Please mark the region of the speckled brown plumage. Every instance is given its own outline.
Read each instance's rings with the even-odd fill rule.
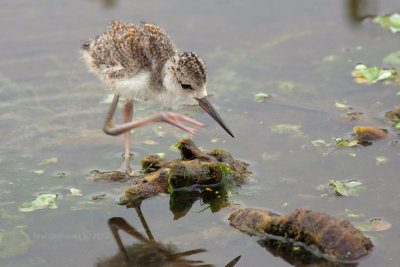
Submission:
[[[141,24],[137,25],[119,22],[112,22],[106,32],[83,44],[81,48],[84,57],[90,69],[104,81],[112,87],[118,87],[117,82],[131,78],[140,73],[147,72],[151,74],[148,80],[148,87],[154,91],[162,94],[167,88],[165,80],[166,72],[165,66],[168,61],[171,65],[170,69],[175,80],[171,83],[177,85],[181,90],[181,84],[187,84],[191,85],[191,89],[197,91],[197,95],[205,96],[205,86],[207,73],[205,63],[193,52],[188,52],[178,53],[173,43],[162,29],[157,26],[150,24]],[[150,97],[141,97],[141,94],[136,94],[137,98],[146,100]]]
[[[82,48],[89,51],[93,59],[95,69],[100,70],[105,67],[116,67],[121,66],[124,68],[104,73],[111,79],[124,78],[135,74],[142,70],[154,71],[151,73],[158,74],[153,76],[151,81],[161,83],[161,79],[160,75],[162,67],[168,59],[176,55],[176,50],[173,44],[163,30],[156,26],[151,24],[136,25],[118,22],[112,22],[107,32],[84,44]],[[159,60],[151,60],[156,58]]]

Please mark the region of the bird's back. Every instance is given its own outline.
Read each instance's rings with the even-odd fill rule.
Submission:
[[[85,43],[81,47],[83,57],[91,70],[107,83],[112,85],[116,82],[125,79],[133,77],[140,72],[147,71],[151,73],[151,80],[155,85],[162,82],[161,71],[166,61],[177,53],[173,44],[164,31],[157,26],[150,24],[144,24],[136,25],[127,23],[113,22],[109,27],[108,31]]]

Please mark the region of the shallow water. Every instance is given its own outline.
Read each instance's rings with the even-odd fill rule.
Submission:
[[[350,75],[356,63],[381,66],[384,57],[398,50],[398,36],[382,29],[368,19],[361,21],[351,16],[350,1],[294,1],[197,1],[136,1],[101,0],[59,2],[44,0],[35,2],[11,1],[3,3],[0,13],[0,128],[0,229],[8,233],[18,226],[32,241],[27,251],[17,256],[0,259],[0,266],[16,266],[31,265],[50,266],[93,265],[100,259],[118,254],[118,248],[107,225],[108,218],[121,217],[144,234],[136,211],[116,204],[127,185],[115,184],[93,184],[86,179],[91,170],[115,170],[122,164],[123,138],[106,136],[100,129],[108,106],[102,102],[110,91],[79,61],[78,49],[84,41],[104,31],[111,20],[115,19],[137,23],[142,20],[162,26],[182,51],[193,50],[208,63],[208,91],[214,104],[237,138],[231,139],[201,108],[184,105],[193,103],[183,100],[172,107],[176,111],[185,113],[210,126],[194,139],[198,146],[210,150],[218,146],[228,150],[236,157],[249,163],[255,180],[235,191],[230,198],[231,202],[274,211],[283,214],[301,207],[309,207],[355,222],[367,221],[372,218],[381,218],[393,224],[388,231],[365,233],[376,245],[373,254],[360,262],[359,266],[393,266],[400,261],[398,250],[400,233],[399,214],[400,201],[398,176],[399,145],[390,145],[398,132],[385,123],[383,114],[399,103],[399,86],[395,83],[357,84]],[[208,251],[191,257],[221,267],[239,255],[243,255],[236,266],[287,266],[284,260],[271,254],[257,244],[256,240],[231,228],[226,220],[229,210],[212,213],[203,202],[197,201],[187,215],[175,221],[169,209],[169,196],[159,196],[142,202],[143,215],[157,241],[172,244],[180,251],[203,248]],[[155,125],[135,130],[132,139],[135,167],[139,168],[139,159],[151,153],[167,152],[167,158],[177,158],[178,153],[166,150],[186,134],[169,126]],[[373,146],[331,150],[326,147],[313,147],[312,141],[318,139],[334,144],[334,137],[350,138],[353,126],[366,124],[389,129],[391,137],[373,142]],[[336,197],[328,191],[316,190],[320,184],[327,188],[330,179],[362,181],[367,190],[356,197]],[[23,203],[32,200],[40,193],[59,194],[58,208],[22,213],[17,210]],[[400,10],[398,0],[363,1],[364,14],[382,15]],[[346,122],[346,110],[335,107],[335,103],[344,101],[356,111],[364,113],[361,121]],[[276,124],[301,125],[301,134],[277,134],[270,130]],[[134,116],[143,117],[155,111],[159,107],[144,103],[136,103]],[[254,100],[254,93],[268,93],[273,97],[260,103]],[[81,189],[83,196],[68,196],[70,187]],[[139,242],[123,233],[123,242],[127,245]],[[104,193],[107,198],[91,203],[90,197]],[[377,164],[377,156],[389,159],[385,164]],[[57,158],[57,162],[44,163],[49,158]],[[347,214],[358,214],[360,218],[349,218]],[[162,137],[156,134],[160,131],[166,132]]]

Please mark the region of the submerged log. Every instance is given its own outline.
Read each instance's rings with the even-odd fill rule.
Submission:
[[[247,169],[247,164],[234,159],[229,152],[218,148],[209,153],[202,153],[192,140],[188,139],[182,139],[177,146],[181,154],[181,159],[170,160],[164,159],[157,155],[151,155],[142,159],[141,163],[144,176],[134,180],[133,185],[125,192],[127,197],[132,198],[145,198],[181,188],[199,187],[219,184],[226,177],[238,183],[243,182],[246,177],[251,174]]]
[[[303,247],[315,255],[331,261],[347,262],[356,260],[366,255],[372,249],[373,245],[369,239],[367,238],[349,222],[346,220],[340,220],[327,214],[307,209],[297,209],[290,214],[281,216],[276,215],[264,210],[245,208],[232,213],[229,219],[232,226],[239,230],[248,234],[260,237],[261,243],[263,239],[268,240],[274,239],[283,242],[299,243],[304,245]]]

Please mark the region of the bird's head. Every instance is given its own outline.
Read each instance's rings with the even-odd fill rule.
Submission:
[[[226,130],[228,134],[234,137],[232,133],[229,129],[225,124],[222,119],[208,100],[207,97],[206,85],[207,71],[205,63],[193,52],[184,52],[179,54],[177,58],[176,63],[172,68],[175,75],[176,81],[175,83],[178,91],[183,95],[188,97],[197,100],[199,104],[210,116],[216,120],[219,125]]]
[[[191,52],[183,52],[178,55],[175,66],[174,65],[173,69],[177,82],[176,84],[181,94],[186,96],[190,98],[202,98],[207,96],[206,87],[207,70],[204,63],[195,53]]]

